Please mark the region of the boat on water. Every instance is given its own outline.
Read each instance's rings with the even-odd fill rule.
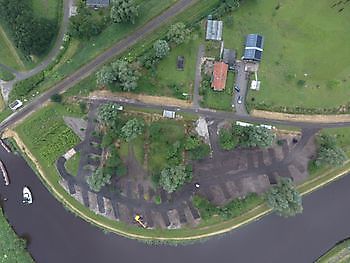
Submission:
[[[10,183],[8,175],[5,167],[2,161],[0,159],[0,169],[3,176],[4,181],[6,186],[8,186]]]
[[[23,198],[22,203],[25,204],[32,204],[33,202],[32,194],[30,190],[26,185],[24,188],[23,186]]]

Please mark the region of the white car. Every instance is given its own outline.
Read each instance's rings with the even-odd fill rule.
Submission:
[[[242,104],[242,97],[240,95],[237,100],[238,105],[239,104]]]
[[[23,103],[19,100],[18,99],[13,102],[9,104],[10,109],[14,111],[23,106]]]

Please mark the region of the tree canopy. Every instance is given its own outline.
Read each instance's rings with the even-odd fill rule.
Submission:
[[[134,118],[135,119],[128,120],[126,124],[122,127],[121,131],[121,135],[125,140],[129,142],[129,141],[134,140],[138,136],[143,133],[144,124],[141,120]]]
[[[277,185],[270,188],[266,195],[267,202],[268,206],[274,210],[278,214],[286,217],[293,216],[303,211],[302,200],[301,196],[295,188],[291,179],[287,178],[280,178]]]
[[[180,22],[177,23],[172,25],[169,30],[167,34],[167,36],[168,40],[178,45],[186,41],[188,38],[190,34],[190,30],[188,29],[184,23]]]
[[[130,22],[133,24],[135,23],[135,20],[138,15],[138,7],[135,3],[134,0],[113,0],[111,1],[112,7],[110,13],[111,20],[115,22],[115,23]]]
[[[117,105],[113,103],[107,103],[100,106],[99,106],[97,114],[98,121],[103,125],[107,126],[108,127],[114,126],[115,123],[118,119],[118,114]]]
[[[96,191],[94,192],[99,192],[105,185],[110,184],[111,176],[111,174],[109,173],[103,173],[101,169],[97,169],[87,178],[87,182],[91,190]]]
[[[343,149],[342,149],[338,146],[336,141],[334,137],[329,135],[323,134],[319,137],[318,142],[319,146],[316,161],[317,166],[324,164],[332,166],[342,166],[347,159],[347,156]]]
[[[170,48],[166,40],[157,40],[154,44],[153,46],[155,51],[155,56],[160,59],[168,55]]]
[[[164,168],[161,172],[159,183],[162,188],[169,193],[171,193],[175,191],[184,184],[187,180],[191,179],[192,175],[193,174],[189,174],[186,170],[186,167],[182,165],[177,166]]]
[[[237,125],[236,124],[233,128],[233,134],[239,138],[239,145],[245,147],[267,147],[271,146],[275,138],[275,134],[270,130],[264,127],[258,126],[249,126],[245,127]]]

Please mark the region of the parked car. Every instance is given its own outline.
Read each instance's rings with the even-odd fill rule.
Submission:
[[[242,103],[242,97],[240,96],[238,96],[237,103],[240,104]]]
[[[237,85],[234,87],[235,91],[240,92],[240,89]]]
[[[10,109],[13,111],[14,111],[23,106],[23,103],[19,100],[18,99],[13,102],[9,104]]]

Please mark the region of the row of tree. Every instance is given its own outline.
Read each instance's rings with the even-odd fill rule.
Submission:
[[[26,56],[33,55],[39,56],[46,53],[57,31],[57,26],[56,21],[52,21],[44,18],[35,17],[31,4],[31,1],[25,0],[0,0],[0,13],[2,20],[6,22],[8,26],[11,30],[11,34],[15,44]]]
[[[242,126],[234,124],[231,128],[224,128],[220,130],[219,137],[219,143],[222,149],[227,150],[231,150],[238,146],[249,148],[256,147],[263,147],[265,148],[271,146],[275,138],[275,135],[272,130],[266,128],[261,126],[257,126],[253,125],[249,126]]]

